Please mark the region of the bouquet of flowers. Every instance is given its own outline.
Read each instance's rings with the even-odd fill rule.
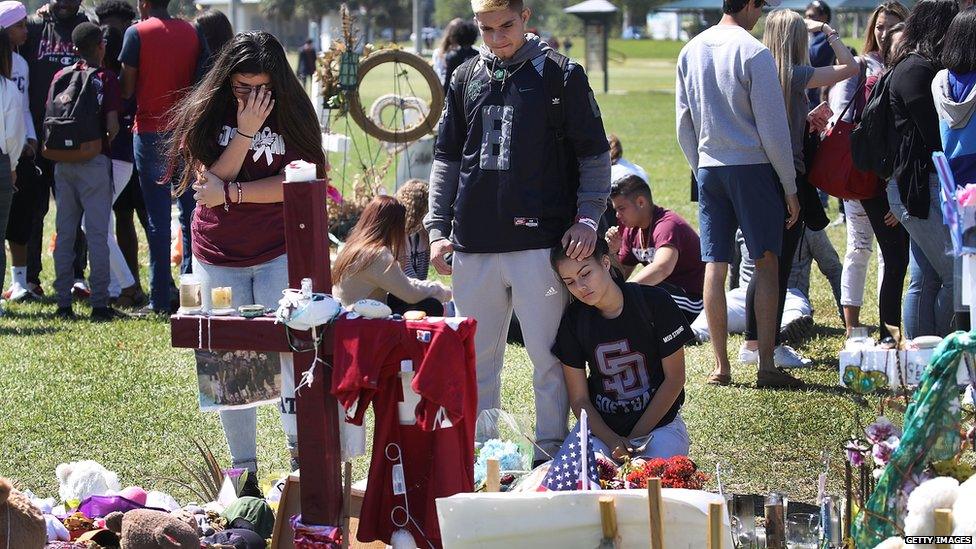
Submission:
[[[655,458],[648,460],[638,460],[628,461],[619,467],[609,460],[601,456],[596,460],[601,483],[607,489],[647,488],[649,478],[661,478],[662,488],[681,488],[695,490],[701,490],[708,479],[707,475],[700,471],[695,463],[686,456],[674,456],[670,458]]]
[[[514,442],[497,439],[486,440],[476,451],[477,455],[474,467],[474,476],[475,486],[479,487],[485,483],[487,476],[487,463],[490,458],[498,459],[500,471],[521,471],[523,467],[523,457],[518,447]]]

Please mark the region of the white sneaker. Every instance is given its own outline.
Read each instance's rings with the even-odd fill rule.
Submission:
[[[82,300],[88,299],[90,297],[91,293],[90,289],[84,279],[76,279],[71,289],[71,294],[75,299]]]
[[[759,360],[759,350],[751,350],[746,348],[744,343],[739,350],[739,360],[741,364],[746,365],[757,365]]]
[[[28,299],[30,296],[30,292],[20,284],[16,282],[11,284],[8,290],[8,294],[7,299],[11,302],[19,302]]]
[[[774,364],[779,367],[784,368],[804,368],[811,366],[812,360],[804,357],[791,347],[787,345],[781,345],[774,348]]]

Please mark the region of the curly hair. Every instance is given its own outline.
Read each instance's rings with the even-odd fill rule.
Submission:
[[[428,198],[429,186],[426,181],[419,179],[410,179],[403,184],[395,193],[395,197],[406,209],[406,229],[405,233],[409,235],[413,234],[421,229],[423,220],[427,213],[428,209]]]

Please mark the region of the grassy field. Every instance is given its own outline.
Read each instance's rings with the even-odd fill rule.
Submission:
[[[102,326],[84,321],[68,323],[53,320],[54,302],[12,305],[0,323],[0,474],[41,495],[56,495],[55,465],[66,460],[95,459],[119,473],[123,483],[167,490],[185,501],[191,494],[165,479],[184,476],[179,460],[192,456],[190,438],[207,440],[223,463],[229,461],[217,415],[198,412],[193,353],[169,348],[169,326],[163,321],[126,321]],[[692,439],[691,455],[707,472],[723,462],[725,482],[734,490],[744,492],[786,491],[793,499],[813,500],[822,450],[829,450],[835,465],[840,465],[842,441],[855,430],[856,423],[873,420],[875,406],[856,403],[851,395],[837,387],[836,352],[842,343],[842,327],[825,279],[816,272],[812,275],[812,297],[818,327],[815,336],[799,349],[814,360],[814,367],[798,374],[810,384],[805,391],[756,390],[754,367],[733,366],[734,386],[723,388],[708,387],[701,382],[712,366],[708,345],[687,348],[688,384],[684,414]],[[697,226],[697,208],[689,200],[689,170],[677,146],[674,134],[673,65],[680,43],[615,42],[611,45],[627,59],[610,67],[610,94],[598,96],[607,130],[619,135],[627,158],[647,168],[657,203],[676,210]],[[507,351],[503,393],[504,408],[513,411],[532,410],[531,367],[524,349],[511,345]],[[276,408],[266,407],[259,411],[259,456],[261,477],[267,479],[286,467],[287,455]],[[831,238],[843,253],[843,227],[829,229]],[[50,254],[45,254],[44,282],[49,289],[53,269]],[[867,306],[862,314],[865,323],[877,322],[876,310]],[[867,296],[876,295],[874,272],[868,274]],[[828,485],[836,493],[840,491],[840,475],[832,474]],[[357,479],[365,474],[366,460],[355,463]],[[742,338],[733,337],[729,349],[737,349]]]

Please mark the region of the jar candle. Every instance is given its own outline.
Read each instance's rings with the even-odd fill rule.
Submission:
[[[227,309],[231,307],[232,301],[232,287],[217,287],[211,289],[211,300],[213,309]]]
[[[180,307],[185,310],[193,310],[200,309],[202,303],[201,284],[197,278],[190,274],[185,274],[180,276]]]

